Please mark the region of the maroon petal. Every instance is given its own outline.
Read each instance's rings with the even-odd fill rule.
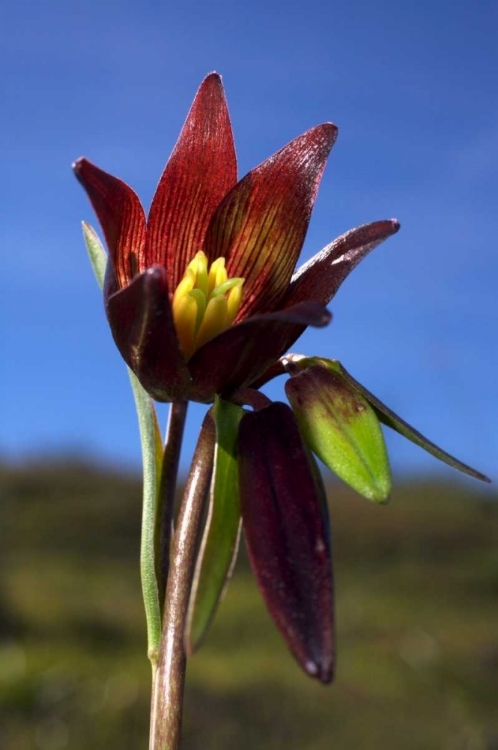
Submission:
[[[239,479],[243,525],[251,564],[268,609],[294,656],[308,674],[327,684],[332,679],[334,655],[333,600],[329,530],[323,512],[322,484],[317,481],[290,408],[282,403],[275,403],[259,411],[246,414],[241,421],[239,431]]]
[[[147,249],[147,265],[159,264],[167,268],[167,285],[173,292],[183,276],[187,264],[202,247],[207,227],[214,211],[230,188],[236,183],[237,177],[236,157],[230,120],[223,87],[220,76],[212,72],[203,82],[198,91],[176,145],[163,173],[152,202],[148,222]]]
[[[291,305],[304,300],[312,300],[328,304],[337,291],[342,282],[362,259],[379,244],[399,230],[399,224],[396,219],[375,222],[358,227],[347,232],[332,242],[297,270],[292,279],[284,301],[285,306]]]
[[[129,286],[109,297],[106,303],[106,312],[115,342],[124,359],[137,376],[143,386],[152,397],[159,401],[170,401],[187,398],[190,379],[188,370],[179,347],[169,301],[165,270],[161,267],[154,266],[135,278]]]
[[[86,191],[101,225],[114,267],[119,288],[124,288],[138,272],[145,270],[144,254],[146,226],[144,211],[136,194],[126,183],[102,170],[83,157],[73,164],[75,175]]]
[[[296,326],[305,327],[309,325],[320,327],[326,325],[331,319],[330,313],[320,304],[305,302],[284,310],[253,317],[229,328],[203,346],[189,361],[189,368],[193,381],[191,393],[191,399],[207,403],[213,400],[215,393],[222,394],[250,384],[264,372],[274,360],[283,354],[282,345],[288,339],[288,329],[294,330]]]
[[[226,258],[229,277],[245,277],[244,297],[238,316],[240,320],[254,313],[275,309],[284,294],[290,280],[304,241],[319,183],[328,155],[337,135],[337,128],[331,124],[323,124],[308,131],[293,141],[253,170],[234,187],[217,210],[207,232],[205,245],[206,251],[211,258],[222,256]]]

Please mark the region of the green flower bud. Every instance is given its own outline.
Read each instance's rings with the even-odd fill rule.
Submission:
[[[285,388],[302,434],[309,447],[337,476],[366,498],[378,502],[386,502],[391,489],[391,473],[384,440],[378,417],[366,398],[347,381],[332,365],[328,366],[327,360],[309,359],[290,366],[292,377],[287,382]]]

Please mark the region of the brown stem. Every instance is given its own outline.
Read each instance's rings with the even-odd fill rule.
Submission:
[[[172,403],[170,407],[161,474],[161,482],[158,497],[158,505],[155,530],[155,547],[156,573],[161,611],[163,611],[165,591],[168,574],[175,495],[179,462],[188,404],[185,400]]]
[[[199,528],[204,504],[210,485],[213,461],[215,434],[214,422],[208,411],[202,426],[182,501],[173,540],[170,568],[167,584],[163,625],[157,668],[154,675],[154,680],[151,711],[150,750],[178,750],[180,741],[186,662],[184,643],[184,634],[194,568]]]

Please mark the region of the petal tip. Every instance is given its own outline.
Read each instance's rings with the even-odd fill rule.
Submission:
[[[320,149],[324,149],[324,154],[323,158],[325,159],[335,143],[338,135],[338,127],[331,122],[326,122],[313,127],[301,136],[311,143],[314,143],[315,147],[319,147]]]
[[[103,172],[90,161],[90,160],[83,156],[81,156],[72,163],[71,167],[75,176],[82,185],[86,188],[84,184],[85,180],[90,179],[94,173]]]
[[[334,673],[332,659],[328,658],[313,660],[309,659],[302,664],[304,671],[311,677],[316,679],[325,685],[329,684],[333,681]]]
[[[199,88],[200,91],[205,88],[210,87],[216,88],[222,91],[224,90],[222,80],[222,76],[216,71],[210,71],[203,80]]]
[[[321,128],[325,135],[334,142],[337,137],[338,133],[338,126],[331,122],[327,122],[317,127]]]
[[[72,169],[76,175],[77,177],[81,171],[85,166],[88,162],[88,160],[84,157],[80,157],[74,161],[71,166]]]

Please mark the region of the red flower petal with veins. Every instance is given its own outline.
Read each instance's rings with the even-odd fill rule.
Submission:
[[[400,226],[396,219],[373,222],[350,230],[329,244],[296,271],[288,287],[284,302],[285,306],[291,306],[303,300],[313,299],[327,305],[337,291],[342,282],[363,258],[382,242],[397,232]]]
[[[233,188],[215,212],[206,237],[206,252],[209,257],[226,257],[228,276],[245,278],[245,294],[236,320],[276,308],[286,291],[303,245],[318,187],[328,155],[337,136],[337,128],[331,124],[324,124],[310,130],[293,141],[253,170]]]
[[[169,289],[173,291],[181,280],[187,265],[202,247],[207,228],[215,210],[226,194],[237,183],[237,169],[235,148],[229,115],[222,82],[219,76],[213,72],[206,78],[199,89],[178,140],[159,182],[151,207],[148,220],[146,253],[147,265],[161,264],[166,268]],[[209,260],[213,261],[218,256],[207,253]]]
[[[116,276],[117,285],[121,290],[129,283],[137,271],[141,272],[146,268],[144,252],[145,248],[146,228],[145,215],[139,199],[135,193],[126,183],[102,170],[83,157],[74,162],[73,168],[76,176],[86,191],[102,227]]]
[[[367,252],[397,229],[396,222],[381,222],[356,229],[333,242],[295,274],[294,269],[305,238],[320,179],[331,148],[337,136],[337,127],[328,123],[311,128],[236,182],[236,158],[227,104],[220,77],[213,72],[201,84],[176,145],[159,182],[147,223],[138,197],[125,183],[82,158],[74,164],[75,174],[86,191],[101,224],[110,253],[104,289],[107,316],[120,353],[151,395],[158,400],[190,399],[210,402],[217,393],[229,394],[232,390],[258,381],[308,325],[324,326],[331,316],[323,309],[347,274]],[[171,307],[172,296],[190,261],[202,249],[210,262],[224,256],[229,278],[244,278],[243,297],[233,325],[206,342],[186,363],[179,344]]]

